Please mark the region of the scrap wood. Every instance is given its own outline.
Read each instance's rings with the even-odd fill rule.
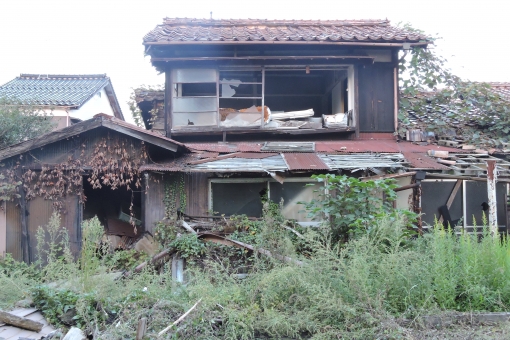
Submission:
[[[456,183],[447,201],[446,206],[449,210],[455,198],[458,191],[461,186],[463,181],[459,179]],[[442,223],[444,219],[442,213],[439,219],[439,222]]]
[[[269,257],[274,258],[281,260],[285,262],[292,263],[296,264],[300,266],[303,265],[303,262],[290,257],[272,253],[268,250],[261,248],[254,249],[256,248],[251,245],[235,240],[210,232],[203,232],[198,234],[198,238],[205,239],[216,243],[220,243],[225,245],[234,246],[239,248],[243,248],[251,251],[255,251],[255,250],[259,253]]]
[[[197,234],[197,233],[186,221],[182,220],[181,221],[181,226],[193,234]]]
[[[133,271],[128,271],[124,273],[121,277],[128,277],[133,273],[137,273],[141,271],[148,263],[153,264],[167,256],[170,256],[174,254],[176,250],[172,248],[168,248],[153,257],[152,257],[150,261],[145,261],[137,266]]]
[[[174,326],[181,322],[185,318],[195,309],[200,302],[201,302],[202,298],[200,298],[190,309],[175,321],[170,325],[158,333],[158,336],[160,336],[167,332],[169,330]]]
[[[38,322],[6,312],[0,310],[0,321],[6,324],[18,327],[19,328],[25,329],[36,332],[40,332],[44,326],[42,323]]]

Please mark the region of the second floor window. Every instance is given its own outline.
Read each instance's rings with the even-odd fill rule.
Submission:
[[[324,125],[333,127],[352,126],[353,116],[347,112],[352,111],[354,99],[353,91],[348,92],[354,85],[353,67],[348,65],[331,67],[325,66],[277,66],[206,69],[172,69],[172,129],[204,128],[243,128],[282,129],[299,128],[314,118],[324,118]]]

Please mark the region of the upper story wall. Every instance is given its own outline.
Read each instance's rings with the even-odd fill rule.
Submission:
[[[155,54],[168,56],[152,59],[162,61],[166,75],[164,115],[157,125],[164,125],[167,134],[173,137],[209,134],[306,134],[340,134],[366,132],[394,132],[397,103],[395,99],[397,50],[392,48],[364,48],[292,46],[260,46],[227,46],[198,48],[194,46],[180,49],[163,49]],[[233,57],[220,57],[228,53],[232,53]],[[295,118],[286,121],[281,118]]]

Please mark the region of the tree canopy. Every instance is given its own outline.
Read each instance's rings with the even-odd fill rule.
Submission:
[[[50,131],[52,127],[51,115],[38,108],[28,105],[22,105],[18,102],[14,100],[0,98],[0,149],[4,148],[10,145],[18,143],[35,137],[41,135]]]

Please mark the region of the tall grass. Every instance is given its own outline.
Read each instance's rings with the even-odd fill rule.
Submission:
[[[221,258],[209,258],[205,267],[187,267],[189,280],[185,286],[172,282],[169,267],[157,272],[149,268],[124,280],[116,280],[105,274],[108,270],[106,263],[99,258],[96,249],[100,229],[93,220],[84,226],[92,234],[84,238],[85,243],[80,261],[80,272],[62,261],[60,272],[76,276],[75,282],[82,283],[64,288],[45,287],[45,294],[33,295],[58,299],[57,289],[64,289],[81,325],[97,338],[104,339],[133,338],[140,317],[149,317],[148,338],[156,338],[156,334],[179,317],[202,297],[202,303],[176,328],[171,330],[166,338],[227,339],[279,338],[310,338],[314,339],[349,338],[374,338],[394,332],[396,338],[400,331],[398,327],[388,330],[384,321],[399,318],[411,318],[444,310],[465,311],[507,311],[510,303],[510,244],[506,238],[500,239],[491,238],[488,232],[479,240],[477,236],[467,234],[455,235],[438,225],[422,237],[411,238],[404,226],[406,222],[383,216],[374,221],[370,233],[363,234],[343,245],[332,243],[328,233],[319,228],[304,231],[300,246],[306,245],[306,256],[300,255],[292,246],[295,235],[279,225],[286,222],[278,219],[265,219],[260,229],[257,246],[301,260],[303,265],[257,255],[252,260],[248,277],[240,280]],[[19,296],[19,289],[8,283],[19,279],[24,282],[23,291],[34,282],[18,268],[13,268],[4,261],[0,266],[0,284]],[[56,310],[63,302],[55,301],[49,308]],[[41,293],[40,287],[34,291]]]

